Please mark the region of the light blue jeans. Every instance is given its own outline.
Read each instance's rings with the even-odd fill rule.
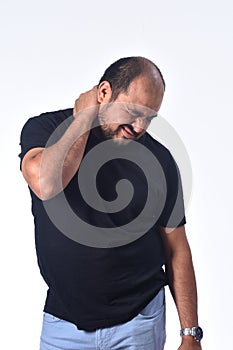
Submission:
[[[130,321],[111,327],[99,329],[89,332],[82,330],[78,330],[76,326],[71,323],[44,312],[43,319],[43,323],[40,341],[40,350],[121,350],[163,350],[166,338],[165,327],[165,294],[163,288],[141,312]]]

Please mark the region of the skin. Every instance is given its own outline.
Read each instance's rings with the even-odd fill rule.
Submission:
[[[98,92],[98,100],[101,105],[99,112],[99,120],[101,127],[93,131],[101,138],[112,139],[117,142],[126,143],[126,140],[137,140],[144,134],[153,118],[156,117],[162,102],[164,91],[163,86],[161,81],[157,82],[160,78],[158,76],[154,77],[140,76],[133,80],[126,94],[121,92],[113,103],[111,99],[112,93],[110,84],[105,81],[100,84]]]
[[[144,134],[149,125],[151,120],[158,112],[162,102],[164,91],[162,82],[155,68],[150,68],[145,74],[132,81],[127,93],[120,93],[114,103],[111,99],[112,93],[110,84],[106,81],[102,82],[98,88],[94,86],[91,90],[81,94],[75,102],[73,113],[75,118],[65,133],[57,143],[47,148],[34,148],[25,155],[22,162],[22,173],[29,186],[40,199],[45,200],[52,198],[66,187],[78,169],[82,159],[89,134],[89,130],[96,121],[96,116],[99,115],[98,120],[99,125],[92,130],[101,139],[112,139],[116,142],[125,143],[138,139]],[[160,227],[161,235],[164,243],[166,259],[166,270],[168,277],[170,289],[176,305],[182,329],[198,325],[197,306],[197,291],[191,253],[184,226],[177,228],[170,228]],[[201,345],[190,336],[183,336],[179,350],[201,350]]]
[[[197,304],[197,292],[195,276],[191,252],[185,230],[185,225],[177,228],[170,228],[160,227],[161,234],[163,239],[165,249],[166,261],[166,271],[168,278],[170,290],[176,305],[180,321],[181,328],[189,328],[198,325]],[[182,350],[198,350],[202,349],[200,344],[191,336],[183,336],[181,346],[177,349]]]
[[[81,162],[88,138],[90,129],[95,118],[98,113],[97,87],[93,87],[91,90],[81,94],[75,102],[73,113],[75,118],[74,121],[57,143],[47,148],[34,148],[27,152],[22,161],[22,172],[26,181],[35,194],[42,200],[47,200],[53,197],[62,191],[66,187],[77,171]]]

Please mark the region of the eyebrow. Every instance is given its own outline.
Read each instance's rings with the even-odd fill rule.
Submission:
[[[136,116],[141,116],[141,115],[140,111],[136,110],[137,109],[128,108],[129,112],[135,115]],[[147,116],[144,118],[148,119],[146,118],[152,119],[158,116],[158,113],[156,113],[150,116]]]

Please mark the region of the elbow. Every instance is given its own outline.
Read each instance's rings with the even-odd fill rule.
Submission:
[[[32,192],[42,201],[47,200],[53,197],[54,196],[54,192],[52,188],[47,184],[45,182],[42,186],[41,182],[41,178],[40,178],[36,176],[31,176],[30,179],[27,179],[27,182]]]
[[[45,201],[51,199],[57,195],[60,192],[54,184],[49,182],[48,180],[41,178],[37,178],[32,187],[31,188],[32,190],[40,200]]]
[[[44,201],[50,199],[63,190],[62,184],[59,185],[58,177],[51,175],[49,169],[42,170],[41,165],[41,156],[42,152],[41,152],[35,154],[29,155],[31,154],[26,155],[22,163],[22,172],[23,176],[33,193],[40,199]],[[62,178],[61,181],[62,183]]]
[[[23,171],[23,175],[31,190],[39,199],[43,201],[48,200],[55,196],[55,195],[59,193],[57,189],[58,186],[55,186],[55,183],[46,176],[42,176],[40,173],[39,169],[36,167],[31,166],[30,169],[25,168]]]

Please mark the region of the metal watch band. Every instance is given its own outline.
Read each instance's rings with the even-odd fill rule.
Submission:
[[[191,327],[193,328],[187,328],[181,329],[180,334],[182,336],[186,335],[190,336],[194,336],[194,331],[196,327]]]
[[[193,336],[196,341],[199,342],[200,342],[203,336],[203,332],[201,328],[198,326],[193,326],[195,327],[181,329],[180,331],[180,335],[183,336]]]

